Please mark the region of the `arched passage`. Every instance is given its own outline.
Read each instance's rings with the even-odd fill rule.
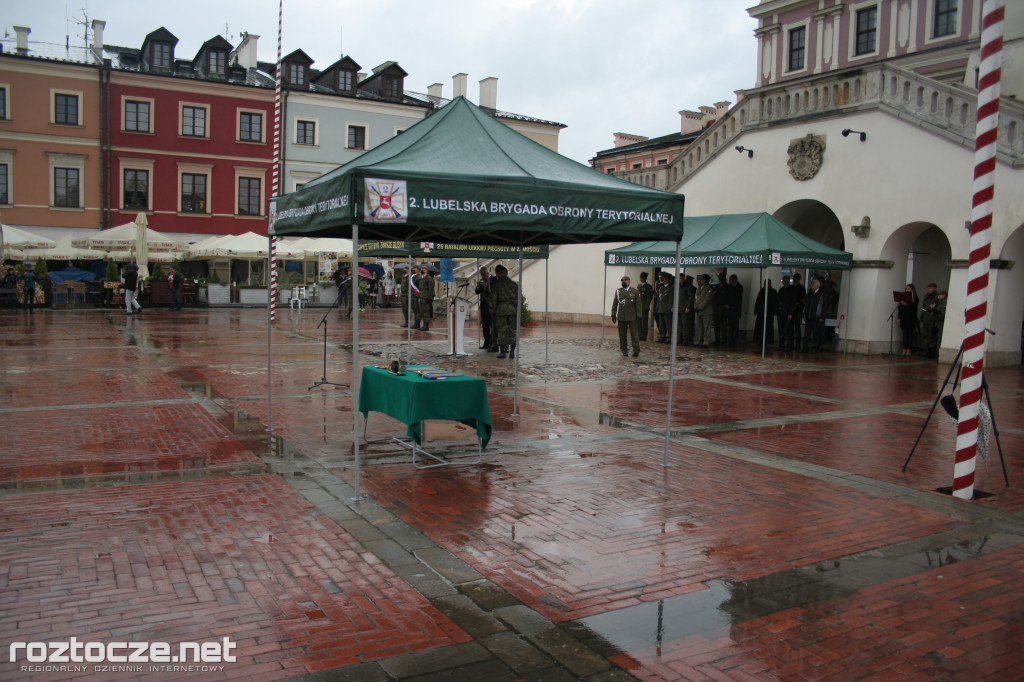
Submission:
[[[992,312],[990,323],[996,332],[996,336],[987,339],[991,363],[987,359],[987,364],[999,365],[1016,364],[1024,361],[1024,304],[1021,299],[1021,293],[1024,289],[1024,224],[1014,230],[1004,243],[997,257],[1000,261],[993,272],[990,308]]]
[[[842,226],[837,216],[827,205],[816,200],[804,199],[791,202],[778,209],[772,216],[778,220],[804,235],[833,248],[845,249],[845,240]]]

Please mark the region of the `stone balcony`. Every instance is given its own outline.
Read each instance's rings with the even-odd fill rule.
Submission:
[[[744,97],[723,117],[702,134],[669,165],[616,172],[617,177],[660,189],[672,189],[720,152],[733,149],[735,140],[741,133],[778,125],[849,114],[875,109],[891,114],[946,138],[969,149],[974,149],[977,92],[967,87],[941,82],[885,62],[870,66],[837,72],[799,81],[772,85],[744,92]],[[1024,166],[1024,103],[1005,97],[1000,100],[1000,118],[997,156],[999,161],[1018,167]]]

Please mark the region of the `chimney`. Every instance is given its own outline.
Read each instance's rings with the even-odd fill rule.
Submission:
[[[16,53],[21,54],[27,54],[28,50],[28,36],[31,32],[30,27],[14,26],[14,29],[16,33]]]
[[[494,77],[489,77],[479,81],[479,107],[496,110],[497,106],[496,100],[497,96],[497,85],[498,79]]]
[[[256,69],[258,60],[257,53],[258,35],[245,32],[242,35],[242,40],[233,52],[238,65],[246,69]]]
[[[431,84],[427,89],[429,99],[436,104],[443,98],[443,85],[439,83]]]
[[[678,112],[681,118],[681,126],[680,130],[681,134],[686,134],[699,131],[702,127],[702,113],[690,110],[682,110]]]
[[[356,83],[357,85],[366,79],[368,74],[365,72],[358,72],[357,75]]]
[[[102,53],[104,45],[103,37],[103,33],[105,26],[105,21],[96,19],[91,22],[91,25],[93,33],[93,40],[92,47],[98,54]]]
[[[463,73],[459,73],[453,76],[453,99],[461,96],[465,97],[467,94],[467,82],[468,74]]]

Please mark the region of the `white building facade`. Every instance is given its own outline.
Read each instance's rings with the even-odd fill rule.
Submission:
[[[854,270],[829,274],[840,283],[839,314],[849,314],[840,333],[852,353],[880,353],[890,348],[892,293],[913,282],[922,297],[929,281],[950,292],[940,356],[948,362],[963,339],[973,174],[981,0],[880,0],[853,2],[834,0],[766,0],[747,11],[759,21],[757,87],[737,93],[739,101],[668,166],[674,191],[686,194],[686,215],[767,212],[803,234],[854,254]],[[1024,2],[1006,3],[1003,76],[995,191],[989,314],[988,364],[1020,363],[1024,293],[1024,106],[1017,100],[1024,95]],[[602,293],[592,288],[587,300],[552,307],[552,318],[582,319],[576,311],[608,311]],[[758,272],[736,270],[746,288],[744,327],[752,327],[754,298],[759,287]],[[582,256],[597,274],[605,246],[565,259],[578,280]],[[528,271],[523,291],[542,301],[543,278]],[[553,252],[552,272],[562,272],[564,247]],[[781,274],[776,267],[765,274],[777,284]],[[622,272],[607,273],[611,287]],[[553,292],[566,283],[552,279]]]

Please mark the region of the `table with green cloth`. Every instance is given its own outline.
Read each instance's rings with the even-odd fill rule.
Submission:
[[[423,440],[423,420],[451,420],[460,422],[476,429],[482,448],[488,444],[492,430],[486,382],[480,378],[461,375],[435,379],[427,379],[414,372],[418,369],[426,369],[428,365],[410,365],[404,375],[396,375],[385,369],[369,366],[363,368],[359,392],[359,411],[366,417],[369,411],[381,412],[406,424],[408,436],[418,445]]]

